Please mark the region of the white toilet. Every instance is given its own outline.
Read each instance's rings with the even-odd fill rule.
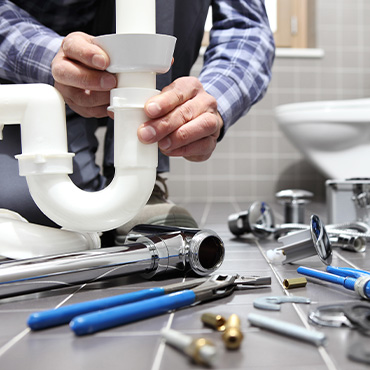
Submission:
[[[280,128],[296,148],[325,176],[330,179],[342,179],[364,177],[370,178],[370,98],[363,99],[296,103],[278,106],[275,111],[276,118]]]

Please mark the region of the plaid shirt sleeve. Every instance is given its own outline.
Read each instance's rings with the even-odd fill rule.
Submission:
[[[219,112],[224,122],[224,129],[220,139],[228,128],[243,115],[247,113],[251,106],[261,99],[265,93],[271,77],[271,70],[274,57],[275,46],[266,13],[263,0],[213,0],[213,26],[210,33],[210,43],[205,53],[203,68],[199,77],[206,91],[217,99]]]
[[[59,49],[63,38],[53,31],[39,23],[26,12],[9,1],[4,1],[0,0],[0,77],[16,83],[34,83],[38,82],[50,84],[53,84],[53,78],[51,72],[51,63],[55,55]]]

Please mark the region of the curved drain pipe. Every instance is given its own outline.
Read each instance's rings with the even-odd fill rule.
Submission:
[[[118,87],[111,92],[111,109],[114,113],[115,177],[109,186],[101,191],[93,192],[83,191],[73,184],[68,175],[73,172],[72,161],[74,154],[67,152],[67,140],[65,116],[65,104],[60,94],[51,86],[40,84],[14,85],[0,85],[0,125],[21,123],[22,154],[17,156],[21,176],[26,176],[31,195],[37,205],[51,220],[67,229],[82,232],[93,232],[110,230],[118,227],[132,219],[146,203],[150,196],[155,182],[157,161],[157,144],[145,145],[137,139],[138,126],[147,120],[143,108],[147,99],[158,93],[155,89],[156,73],[166,72],[170,67],[176,38],[169,36],[155,34],[155,0],[141,0],[140,4],[131,0],[118,0],[116,6],[117,22],[117,34],[97,37],[95,42],[105,49],[112,61],[108,72],[117,73]]]
[[[0,298],[65,287],[138,273],[144,274],[145,277],[150,278],[157,274],[177,271],[184,272],[192,272],[200,276],[206,276],[219,268],[223,261],[225,252],[223,241],[217,234],[209,230],[192,230],[188,232],[178,228],[167,228],[166,232],[162,231],[158,234],[140,236],[135,232],[135,242],[119,246],[36,258],[0,263]]]
[[[15,259],[22,259],[43,256],[47,254],[67,253],[84,250],[100,248],[101,242],[98,233],[82,233],[54,228],[30,223],[18,214],[4,209],[0,209],[0,256]]]
[[[138,126],[143,122],[143,112],[138,108],[133,108],[133,113],[128,109],[118,113],[114,124],[119,127],[114,138],[116,146],[120,148],[120,156],[115,156],[116,175],[110,185],[101,191],[89,192],[81,190],[73,183],[68,175],[73,172],[72,158],[74,154],[68,153],[64,102],[57,90],[50,86],[41,84],[30,84],[28,85],[16,85],[0,86],[0,119],[7,124],[21,122],[22,154],[18,156],[20,175],[26,176],[30,194],[39,208],[53,221],[67,229],[83,232],[105,231],[119,226],[130,220],[146,203],[151,193],[156,178],[157,152],[156,144],[147,146],[138,142],[136,131]],[[137,146],[133,157],[132,146]]]

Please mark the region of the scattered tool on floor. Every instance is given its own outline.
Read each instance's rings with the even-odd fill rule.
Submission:
[[[324,333],[307,329],[301,326],[293,324],[288,322],[275,319],[265,316],[253,313],[252,313],[247,316],[248,321],[253,325],[262,328],[281,334],[299,339],[308,342],[317,346],[321,346],[325,344],[326,340],[326,337]]]
[[[78,335],[90,334],[98,331],[133,322],[143,319],[159,315],[175,309],[189,306],[195,303],[222,298],[231,294],[238,286],[250,286],[267,285],[271,283],[271,277],[249,277],[236,275],[215,275],[203,283],[193,289],[188,289],[142,301],[136,302],[78,316],[73,319],[70,323],[70,328]]]
[[[207,281],[210,278],[200,278],[168,285],[163,287],[157,287],[145,289],[139,291],[117,295],[110,297],[93,300],[59,307],[59,308],[34,313],[29,316],[28,325],[32,330],[39,330],[69,323],[74,317],[84,314],[122,305],[168,294],[179,291],[179,290],[190,289]]]
[[[358,330],[363,334],[370,337],[370,303],[362,301],[361,302],[349,303],[345,304],[343,310],[344,314],[349,320],[354,328]]]
[[[232,314],[228,319],[226,322],[225,326],[225,330],[222,336],[222,339],[224,343],[226,348],[230,350],[234,350],[239,349],[244,337],[241,329],[241,325],[239,316],[235,314]]]
[[[305,210],[306,206],[310,201],[314,194],[306,190],[300,189],[287,189],[277,192],[275,195],[279,203],[283,204],[284,208],[284,219],[285,223],[298,223],[303,224],[305,220]]]
[[[228,223],[229,229],[234,235],[238,237],[246,233],[250,233],[254,236],[260,239],[266,238],[273,232],[270,230],[274,228],[274,217],[273,212],[269,205],[265,202],[256,201],[251,205],[247,211],[243,211],[239,213],[231,214],[228,218]]]
[[[210,327],[215,330],[222,332],[226,329],[225,328],[226,319],[221,315],[208,312],[203,314],[202,313],[201,319],[202,323],[207,326]]]
[[[293,232],[279,238],[278,241],[282,243],[284,246],[267,251],[267,257],[272,262],[281,262],[285,264],[309,257],[317,255],[324,264],[330,265],[332,260],[332,250],[330,240],[326,230],[320,218],[316,215],[311,215],[309,228],[299,231]]]
[[[335,304],[323,305],[316,307],[308,313],[309,322],[319,326],[332,327],[336,327],[338,328],[344,326],[352,328],[354,327],[344,313],[344,304],[340,304]]]
[[[223,263],[225,251],[224,244],[221,238],[212,230],[185,229],[177,227],[166,227],[166,230],[158,230],[158,234],[144,235],[133,242],[123,245],[69,253],[51,255],[7,262],[0,265],[0,298],[4,298],[24,294],[65,287],[135,274],[143,275],[150,278],[158,274],[165,274],[175,270],[186,274],[191,271],[200,276],[208,276],[216,271]],[[143,229],[145,225],[141,225]]]
[[[217,358],[217,350],[215,345],[210,341],[204,338],[194,338],[172,329],[162,329],[161,333],[166,342],[184,353],[188,356],[195,362],[202,365],[210,366],[214,366],[216,362]]]
[[[370,303],[365,301],[356,301],[354,302],[349,302],[326,305],[317,307],[309,313],[308,317],[311,322],[317,325],[331,327],[337,327],[346,326],[352,329],[360,331],[363,334],[370,336]]]
[[[283,287],[288,290],[288,289],[292,289],[296,288],[305,287],[307,284],[307,279],[304,277],[301,277],[297,278],[283,279]]]
[[[265,286],[271,284],[271,277],[249,277],[236,275],[216,275],[206,279],[202,278],[189,282],[181,283],[173,285],[169,291],[164,288],[153,288],[142,291],[130,293],[122,295],[120,299],[123,303],[113,303],[113,307],[107,308],[101,307],[105,304],[104,300],[97,300],[69,306],[62,307],[52,310],[31,314],[28,324],[33,330],[42,329],[70,321],[70,328],[78,335],[88,334],[120,325],[165,313],[171,310],[192,305],[194,303],[211,300],[224,297],[229,295],[237,288],[243,286]],[[87,307],[89,313],[78,313],[81,307],[84,311]]]
[[[310,298],[305,297],[295,296],[272,296],[270,297],[261,297],[254,300],[253,305],[256,308],[262,309],[269,310],[279,311],[281,307],[280,304],[283,303],[303,303],[307,304],[311,302]]]
[[[346,289],[353,290],[361,297],[368,300],[370,299],[370,272],[362,270],[352,268],[327,266],[327,272],[322,271],[300,266],[297,270],[298,273],[311,277],[330,282],[336,284],[344,286]]]

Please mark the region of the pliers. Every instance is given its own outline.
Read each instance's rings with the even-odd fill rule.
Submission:
[[[271,284],[271,277],[240,276],[236,275],[215,275],[209,278],[201,278],[160,287],[146,289],[131,293],[65,306],[55,309],[31,314],[28,320],[28,326],[34,331],[68,323],[76,335],[83,335],[92,333],[165,313],[171,310],[189,306],[199,302],[203,302],[228,296],[237,288],[241,286],[265,286]]]

